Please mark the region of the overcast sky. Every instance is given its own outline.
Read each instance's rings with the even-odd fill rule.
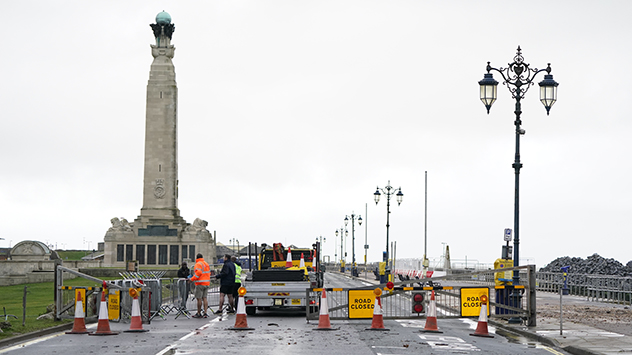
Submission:
[[[540,268],[561,255],[585,258],[593,253],[625,263],[632,259],[630,167],[632,122],[630,118],[632,7],[631,1],[532,1],[527,5],[514,1],[254,1],[5,1],[0,107],[3,123],[0,192],[0,248],[26,240],[39,240],[60,248],[93,248],[102,241],[113,217],[136,219],[142,206],[146,88],[155,40],[150,25],[162,9],[169,13],[176,28],[172,41],[178,88],[179,209],[189,223],[199,217],[207,221],[221,243],[229,241],[310,245],[319,236],[326,238],[324,253],[332,258],[341,241],[334,234],[348,214],[360,214],[366,223],[356,229],[356,260],[364,261],[365,224],[367,228],[369,262],[379,260],[386,244],[386,201],[372,202],[376,186],[401,186],[405,200],[391,205],[390,240],[397,242],[397,258],[422,258],[424,251],[424,171],[428,172],[427,244],[429,258],[439,258],[448,244],[452,258],[490,264],[500,256],[504,229],[513,227],[514,181],[514,101],[506,87],[499,84],[498,100],[488,114],[479,99],[479,86],[488,60],[494,67],[507,67],[520,44],[526,62],[539,69],[551,62],[553,78],[560,83],[558,100],[547,117],[536,84],[523,101],[521,156],[521,264],[535,262]],[[351,230],[346,247],[351,260]]]

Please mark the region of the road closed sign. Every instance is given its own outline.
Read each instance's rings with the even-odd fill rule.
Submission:
[[[489,288],[461,288],[461,317],[477,317],[480,315],[482,304],[481,300],[481,296],[485,296],[486,299],[489,300]],[[489,317],[489,303],[487,303],[487,314]]]
[[[348,298],[349,302],[348,307],[349,318],[354,319],[363,318],[367,318],[369,319],[373,317],[375,298],[375,294],[373,290],[348,290]]]

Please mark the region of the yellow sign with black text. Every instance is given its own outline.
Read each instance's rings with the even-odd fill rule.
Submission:
[[[348,301],[349,299],[348,308],[349,318],[352,319],[369,319],[373,317],[374,306],[375,300],[375,294],[373,290],[348,290]]]
[[[461,317],[478,317],[480,314],[482,306],[481,301],[481,296],[485,296],[489,300],[489,288],[461,288]],[[487,303],[487,314],[489,317],[490,311],[489,303]]]
[[[87,309],[86,304],[87,306],[86,295],[86,290],[82,288],[75,288],[75,305],[80,295],[82,301],[82,305],[84,314],[84,316],[87,316],[86,311]]]
[[[108,319],[112,321],[121,319],[120,318],[120,290],[112,290],[108,295]]]

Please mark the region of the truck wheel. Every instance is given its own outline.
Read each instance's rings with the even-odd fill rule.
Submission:
[[[246,307],[246,313],[247,315],[251,315],[251,316],[256,314],[256,307]]]

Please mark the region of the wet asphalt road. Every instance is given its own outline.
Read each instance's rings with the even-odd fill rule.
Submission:
[[[207,319],[174,319],[174,315],[167,315],[166,320],[156,319],[144,327],[148,333],[122,333],[110,336],[69,335],[62,333],[55,334],[11,347],[0,349],[0,354],[40,355],[45,354],[162,354],[214,354],[227,353],[268,354],[325,354],[329,355],[392,354],[568,354],[510,334],[505,334],[489,326],[489,331],[495,338],[485,338],[469,336],[477,326],[477,319],[439,319],[439,327],[444,333],[437,334],[421,333],[426,320],[388,320],[383,323],[390,331],[369,331],[371,320],[331,320],[334,331],[317,331],[318,321],[307,322],[303,314],[291,314],[280,312],[257,312],[256,316],[248,316],[247,323],[254,330],[244,331],[228,330],[234,326],[235,315],[212,316]],[[356,287],[369,285],[365,281],[355,280],[336,274],[326,274],[326,287]],[[129,329],[129,324],[110,322],[113,331],[123,331]]]

